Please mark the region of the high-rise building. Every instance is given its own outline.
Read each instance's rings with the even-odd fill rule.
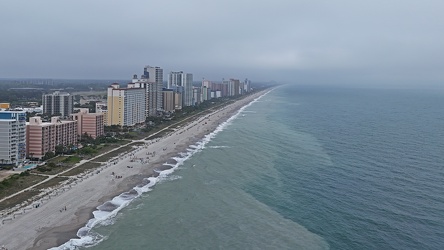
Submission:
[[[186,73],[184,76],[184,82],[183,80],[184,86],[184,93],[183,102],[184,106],[190,106],[194,105],[193,100],[193,74],[189,73]]]
[[[156,116],[158,111],[162,109],[163,102],[162,101],[163,77],[163,69],[159,67],[144,66],[144,72],[140,79],[137,78],[137,74],[133,76],[132,82],[136,88],[144,88],[146,93],[145,95],[146,99],[145,104],[146,102],[146,116]]]
[[[119,83],[114,83],[108,87],[107,106],[108,109],[107,114],[107,125],[132,126],[141,123],[145,122],[146,116],[146,97],[144,88],[140,88],[135,86],[137,84],[128,84],[128,88],[120,88]]]
[[[144,75],[150,85],[147,85],[151,87],[150,88],[149,92],[147,89],[147,93],[153,93],[149,95],[147,99],[148,103],[153,103],[153,108],[154,112],[150,112],[150,115],[157,115],[157,111],[160,111],[163,103],[162,100],[163,78],[163,71],[164,70],[159,67],[157,67],[145,66],[144,71]]]
[[[221,86],[220,84],[221,90],[220,88],[221,92],[221,93],[223,97],[227,96],[231,96],[231,93],[230,95],[232,88],[231,86],[230,88],[230,80],[223,80]]]
[[[0,110],[0,164],[9,164],[17,166],[23,163],[26,157],[26,111],[4,110]]]
[[[43,113],[46,114],[53,115],[57,115],[63,117],[69,117],[70,113],[71,115],[73,111],[73,96],[72,96],[68,93],[62,93],[58,91],[53,92],[55,93],[49,94],[44,94],[42,98],[43,108]]]
[[[193,105],[199,105],[202,101],[202,97],[201,88],[199,87],[193,87]]]
[[[102,113],[89,113],[89,109],[87,108],[82,108],[79,112],[71,115],[73,119],[73,120],[77,121],[77,132],[80,137],[84,135],[85,133],[95,139],[96,138],[100,136],[104,135],[104,114]]]
[[[174,91],[171,89],[163,89],[163,105],[162,107],[164,111],[171,112],[175,111],[175,104]]]
[[[241,82],[237,79],[231,79],[228,81],[224,81],[228,86],[228,96],[233,96],[241,94],[240,83]]]
[[[158,83],[163,85],[163,69],[159,68],[161,67],[156,67],[146,66],[144,68],[144,74],[143,74],[149,82],[153,82]]]
[[[203,79],[201,88],[202,92],[201,97],[202,95],[202,101],[206,101],[212,98],[211,93],[212,91],[216,90],[216,84],[208,80]]]
[[[211,89],[206,86],[202,86],[201,88],[202,94],[201,93],[202,99],[202,101],[206,101],[210,99],[211,97]]]
[[[175,110],[181,110],[182,108],[182,94],[179,92],[174,92],[174,104]]]
[[[76,146],[78,142],[77,121],[69,120],[61,120],[60,117],[52,117],[50,122],[43,122],[40,117],[31,117],[27,125],[26,141],[27,145],[26,149],[26,153],[29,158],[36,159],[34,158],[40,159],[48,152],[55,152],[57,146],[61,146],[65,147],[72,146]]]
[[[175,89],[176,86],[182,86],[182,79],[183,71],[177,72],[171,71],[168,75],[167,85],[167,89]]]
[[[162,103],[163,105],[162,98],[163,98],[162,93],[162,84],[161,84],[149,82],[145,85],[146,93],[146,100],[148,111],[147,116],[157,116],[157,112],[162,110]]]
[[[211,89],[213,88],[213,83],[211,81],[207,80],[204,79],[202,82],[202,87],[205,87]]]
[[[243,86],[243,93],[246,93],[251,91],[251,81],[246,78],[244,81]]]
[[[185,73],[182,71],[178,71],[180,72],[170,72],[168,80],[168,88],[174,89],[182,94],[182,106],[192,106],[193,104],[193,75],[190,73]]]

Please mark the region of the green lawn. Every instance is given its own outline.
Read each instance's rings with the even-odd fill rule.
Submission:
[[[62,161],[64,163],[72,164],[73,165],[81,161],[82,159],[81,157],[77,156],[73,155],[75,156],[69,156]]]

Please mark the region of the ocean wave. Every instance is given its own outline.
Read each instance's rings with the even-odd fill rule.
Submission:
[[[164,181],[170,181],[182,178],[181,176],[171,175],[175,170],[196,153],[202,151],[207,143],[209,143],[218,133],[222,131],[228,126],[248,107],[273,90],[270,90],[239,109],[238,112],[222,123],[212,132],[204,136],[205,137],[195,144],[189,145],[185,152],[179,153],[177,157],[170,158],[175,161],[175,164],[169,163],[163,163],[168,168],[163,168],[161,167],[154,170],[158,175],[154,177],[145,178],[142,184],[138,185],[131,190],[123,193],[97,207],[97,209],[93,213],[93,218],[89,220],[85,226],[79,229],[77,233],[78,239],[72,239],[60,246],[49,249],[52,250],[74,250],[80,247],[93,247],[107,238],[90,230],[96,226],[101,225],[110,225],[115,222],[115,218],[119,211],[120,211],[127,206],[135,199],[144,193],[151,191],[153,186]]]
[[[228,146],[209,146],[209,148],[215,149],[224,148],[231,148]]]
[[[164,177],[159,180],[159,183],[161,183],[165,181],[172,181],[180,179],[182,179],[182,176],[178,175],[168,175]]]
[[[123,193],[115,197],[110,201],[108,201],[97,207],[97,209],[93,213],[93,218],[88,221],[86,225],[78,230],[77,235],[80,239],[71,239],[64,244],[58,247],[51,248],[51,250],[58,250],[77,249],[80,247],[90,247],[96,245],[101,242],[105,238],[101,235],[90,231],[92,228],[98,225],[110,225],[114,223],[114,219],[118,212],[128,205],[129,203],[142,194],[151,190],[151,187],[155,185],[158,179],[154,177],[149,177],[144,181],[148,183],[143,186],[139,185],[135,187],[131,190]]]

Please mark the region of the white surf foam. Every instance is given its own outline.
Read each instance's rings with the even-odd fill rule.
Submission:
[[[222,148],[231,148],[228,146],[209,146],[209,148],[217,149]]]

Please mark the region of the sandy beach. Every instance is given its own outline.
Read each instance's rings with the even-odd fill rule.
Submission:
[[[191,145],[202,139],[205,135],[215,130],[218,125],[225,121],[241,108],[266,92],[262,91],[248,96],[231,104],[195,119],[180,127],[176,127],[174,131],[162,137],[151,140],[140,140],[141,146],[135,146],[134,150],[107,162],[103,162],[101,167],[86,175],[78,176],[78,180],[60,189],[51,196],[47,197],[15,214],[2,218],[0,225],[0,245],[9,250],[16,249],[46,249],[59,246],[72,238],[76,238],[77,231],[86,224],[93,216],[92,212],[99,206],[119,195],[130,190],[137,185],[142,183],[145,178],[155,175],[157,170],[162,170],[164,163],[171,161],[172,157],[177,156]],[[38,202],[39,206],[35,207]]]

